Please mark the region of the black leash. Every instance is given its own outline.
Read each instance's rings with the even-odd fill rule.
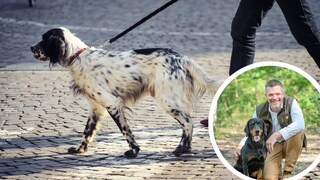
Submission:
[[[172,0],[170,1],[154,11],[131,26],[116,36],[112,38],[103,44],[99,46],[101,48],[108,45],[112,43],[129,32],[135,28],[151,18],[157,14],[173,4],[179,0]]]

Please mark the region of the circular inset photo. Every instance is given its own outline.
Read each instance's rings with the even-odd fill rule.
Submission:
[[[283,179],[300,178],[306,175],[318,165],[320,161],[320,148],[319,144],[320,134],[320,86],[312,77],[300,69],[289,64],[277,62],[261,62],[246,67],[240,70],[231,76],[225,81],[217,92],[212,103],[209,116],[209,131],[211,140],[213,147],[219,158],[226,167],[236,175],[243,179],[273,179],[271,180]]]

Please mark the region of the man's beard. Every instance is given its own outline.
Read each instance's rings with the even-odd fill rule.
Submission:
[[[271,110],[274,112],[279,112],[281,108],[282,102],[283,101],[274,101],[276,102],[271,102],[270,105]]]

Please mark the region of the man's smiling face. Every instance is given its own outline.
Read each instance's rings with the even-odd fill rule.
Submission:
[[[266,92],[267,101],[269,102],[271,110],[274,112],[278,112],[280,111],[284,96],[284,93],[282,88],[278,85],[271,87],[267,87]]]

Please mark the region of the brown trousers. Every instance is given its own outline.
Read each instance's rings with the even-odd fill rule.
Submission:
[[[274,149],[272,153],[267,155],[265,162],[265,166],[263,172],[263,179],[266,180],[278,180],[282,173],[281,168],[281,163],[282,159],[285,159],[284,170],[285,171],[292,172],[297,161],[302,151],[303,142],[304,134],[305,133],[301,132],[291,137],[285,141],[278,143],[278,142],[274,144]]]

